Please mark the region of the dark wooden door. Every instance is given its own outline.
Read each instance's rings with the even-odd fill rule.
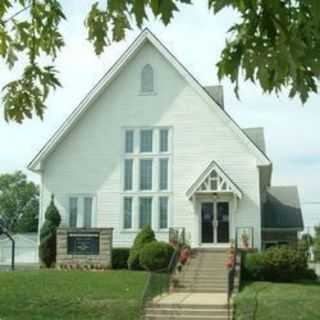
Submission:
[[[218,202],[217,205],[217,242],[220,243],[228,243],[229,241],[229,203],[227,202]]]
[[[214,241],[214,228],[213,224],[214,216],[214,203],[212,202],[201,203],[201,213],[202,223],[201,221],[202,226],[201,230],[202,234],[202,243],[213,243]]]

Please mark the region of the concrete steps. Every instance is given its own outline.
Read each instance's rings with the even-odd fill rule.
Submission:
[[[228,271],[225,266],[228,256],[226,249],[203,249],[194,251],[189,261],[180,274],[176,278],[176,292],[180,292],[211,293],[220,293],[227,292],[228,288]]]
[[[226,249],[203,249],[194,251],[187,265],[183,267],[182,272],[175,275],[174,287],[168,295],[155,298],[153,302],[147,305],[145,311],[145,320],[228,320],[232,319],[232,310],[228,311],[227,293],[228,289],[228,271],[225,266],[228,257]]]
[[[156,305],[156,304],[147,307],[145,311],[145,320],[158,320],[162,319],[183,320],[228,320],[228,310],[226,305],[181,305],[177,304],[173,305]]]

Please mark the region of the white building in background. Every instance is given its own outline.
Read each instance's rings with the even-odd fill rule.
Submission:
[[[26,233],[24,234],[19,234],[13,235],[15,242],[15,264],[37,264],[39,260],[38,257],[37,233]],[[12,244],[10,240],[3,234],[0,238],[0,265],[11,265],[12,249]]]

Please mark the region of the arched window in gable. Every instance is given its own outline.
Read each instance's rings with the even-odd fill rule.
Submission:
[[[144,93],[150,93],[154,92],[154,72],[152,66],[149,64],[148,64],[144,66],[141,73],[141,92]]]

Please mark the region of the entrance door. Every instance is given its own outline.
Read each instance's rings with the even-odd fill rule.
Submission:
[[[201,227],[202,239],[202,243],[213,243],[214,241],[214,203],[212,202],[206,202],[201,204],[201,223],[202,229]]]
[[[203,202],[201,205],[201,233],[202,243],[229,243],[229,202]]]
[[[228,243],[229,241],[229,203],[227,202],[221,202],[217,203],[217,242],[219,243]]]

